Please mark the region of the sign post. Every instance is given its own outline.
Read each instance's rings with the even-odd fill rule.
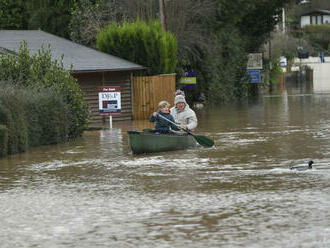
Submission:
[[[108,115],[109,117],[109,122],[110,130],[112,127],[112,116],[115,115],[119,115],[121,112],[121,91],[119,86],[104,86],[99,88],[98,94],[99,98],[99,111],[101,115]]]
[[[261,71],[263,68],[263,58],[262,53],[251,53],[248,55],[247,72],[247,73],[250,77],[250,82],[253,83],[258,83],[262,82],[261,75]]]

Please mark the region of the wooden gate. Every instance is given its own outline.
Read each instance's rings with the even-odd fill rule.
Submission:
[[[175,74],[168,74],[164,75],[136,77],[133,78],[133,119],[136,120],[148,119],[152,112],[156,111],[158,107],[158,103],[163,100],[168,101],[172,106],[174,101],[175,91]]]

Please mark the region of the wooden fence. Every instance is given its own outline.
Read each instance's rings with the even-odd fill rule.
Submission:
[[[133,119],[136,120],[148,119],[152,112],[156,111],[158,107],[158,103],[163,100],[168,101],[172,106],[174,101],[175,89],[175,74],[168,74],[164,75],[136,77],[133,78]]]

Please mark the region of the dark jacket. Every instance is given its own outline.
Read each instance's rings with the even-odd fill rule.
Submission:
[[[155,128],[156,130],[165,131],[170,131],[170,129],[178,131],[179,129],[173,124],[169,122],[158,116],[159,115],[161,115],[169,120],[173,122],[175,122],[173,116],[169,113],[164,113],[159,110],[157,112],[158,114],[155,118],[152,113],[149,119],[150,122],[156,122],[155,124]]]

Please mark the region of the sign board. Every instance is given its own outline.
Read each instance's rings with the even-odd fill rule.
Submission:
[[[248,58],[247,69],[263,69],[263,58],[262,53],[250,53],[249,55],[248,53]]]
[[[249,73],[251,83],[260,83],[261,81],[261,71],[259,70],[247,70],[248,75]]]
[[[181,84],[196,84],[196,77],[182,77],[180,81]]]
[[[121,94],[120,87],[118,86],[111,86],[113,87],[107,86],[102,86],[104,87],[99,87],[98,96],[99,94],[99,111],[101,115],[116,115],[120,114],[121,110]]]
[[[196,84],[197,80],[196,73],[192,70],[188,70],[187,72],[186,70],[184,77],[183,76],[180,80],[180,84],[183,84],[183,87],[186,89],[194,89],[198,86]]]

